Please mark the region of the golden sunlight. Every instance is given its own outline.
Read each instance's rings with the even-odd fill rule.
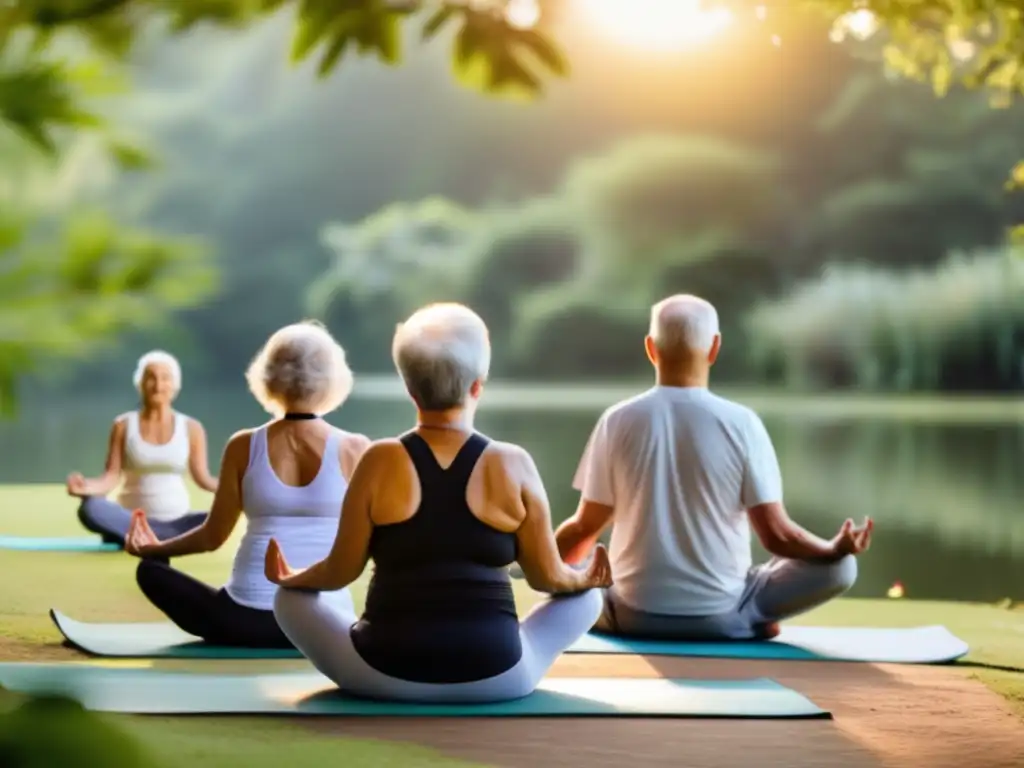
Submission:
[[[648,50],[668,51],[686,49],[706,42],[725,30],[733,22],[733,14],[727,9],[715,6],[707,0],[576,0],[581,16],[585,17],[605,35],[624,44]]]

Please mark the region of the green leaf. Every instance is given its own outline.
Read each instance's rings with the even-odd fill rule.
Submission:
[[[64,76],[70,85],[80,90],[83,95],[93,97],[103,97],[126,94],[129,90],[130,83],[123,70],[112,67],[109,62],[93,57],[67,66],[63,71]]]
[[[953,70],[948,64],[937,64],[932,69],[931,74],[932,86],[937,96],[941,97],[947,95],[952,82]]]
[[[332,71],[346,50],[353,41],[352,36],[346,33],[334,36],[320,61],[318,67],[318,76],[322,78],[328,76]]]
[[[492,93],[508,95],[534,95],[540,92],[541,86],[540,80],[531,73],[508,51],[503,51],[493,56],[491,60],[491,77],[487,88]]]
[[[107,148],[114,160],[122,170],[130,171],[153,170],[157,164],[153,157],[142,148],[120,140],[112,140],[107,143]]]
[[[445,3],[442,7],[435,11],[425,23],[422,32],[422,40],[432,40],[442,28],[451,20],[458,10],[453,4]]]
[[[514,40],[525,47],[554,73],[560,76],[567,76],[570,70],[568,62],[557,47],[554,42],[535,30],[518,30]]]
[[[377,49],[379,60],[392,65],[398,64],[401,59],[401,16],[389,12],[380,19]]]
[[[456,39],[453,51],[453,62],[457,71],[459,70],[471,68],[475,60],[486,50],[486,33],[485,28],[476,18],[476,14],[468,14],[464,23]]]
[[[317,1],[319,2],[307,2],[302,9],[290,53],[290,58],[293,63],[304,61],[315,47],[322,42],[331,31],[334,22],[336,22],[335,11],[330,2]]]

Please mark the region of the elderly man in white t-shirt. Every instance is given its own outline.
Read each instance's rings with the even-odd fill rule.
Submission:
[[[654,306],[645,350],[657,373],[656,387],[612,407],[601,416],[589,440],[573,484],[582,494],[577,513],[558,528],[556,536],[563,559],[575,565],[586,559],[604,529],[611,523],[610,553],[614,585],[605,595],[605,610],[596,628],[611,633],[662,639],[756,639],[776,636],[780,621],[820,605],[850,589],[857,576],[856,556],[869,546],[873,524],[869,518],[861,527],[847,519],[834,539],[822,540],[791,520],[783,506],[780,470],[770,437],[759,417],[750,409],[709,392],[709,373],[721,346],[717,312],[711,304],[695,296],[675,295]],[[752,568],[751,528],[774,559]]]

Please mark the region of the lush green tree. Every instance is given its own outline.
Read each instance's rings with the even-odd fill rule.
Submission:
[[[543,73],[566,74],[569,70],[556,39],[575,9],[565,0],[15,0],[6,4],[2,21],[5,38],[23,31],[44,44],[56,33],[71,29],[108,53],[124,53],[150,18],[167,24],[177,33],[207,21],[235,28],[250,24],[259,18],[288,8],[297,17],[290,58],[299,61],[316,56],[320,74],[327,76],[348,53],[375,57],[392,65],[402,61],[404,32],[412,25],[427,39],[449,33],[454,76],[462,83],[494,93],[535,94],[543,89]],[[991,89],[1004,99],[1020,92],[1024,84],[1024,51],[1019,43],[1024,33],[1024,17],[1016,0],[802,0],[703,0],[702,8],[727,7],[743,18],[763,24],[766,36],[774,34],[792,13],[816,13],[833,23],[833,39],[880,37],[887,65],[908,76],[929,79],[942,93],[954,82]],[[62,95],[49,110],[45,120],[24,120],[36,133],[39,125],[75,123],[83,113]],[[64,90],[61,71],[35,69],[37,80],[56,94]]]
[[[526,95],[544,92],[547,75],[568,73],[563,41],[573,26],[574,4],[559,0],[509,0],[445,2],[438,0],[27,0],[11,0],[0,12],[0,122],[46,153],[61,153],[83,132],[95,135],[115,161],[135,170],[147,165],[147,157],[108,127],[109,101],[96,102],[122,86],[111,83],[108,73],[157,38],[212,25],[228,29],[249,28],[263,17],[293,16],[292,60],[310,61],[322,76],[328,76],[349,53],[397,65],[409,46],[409,31],[429,41],[440,39],[449,50],[456,81],[495,94]],[[728,5],[766,38],[790,30],[787,20],[798,14],[820,18],[833,26],[832,39],[853,38],[861,55],[883,57],[888,70],[930,82],[942,93],[954,83],[988,89],[998,101],[1006,102],[1022,86],[1021,17],[1016,0],[988,0],[984,2],[893,0],[806,0],[799,4],[781,0],[706,0],[705,6]],[[249,285],[270,275],[266,259],[290,258],[303,247],[294,237],[281,238],[273,215],[254,216],[245,195],[225,194],[217,211],[205,210],[186,180],[169,169],[163,184],[167,194],[158,220],[173,231],[205,231],[246,224],[250,245],[239,242],[239,250],[260,254],[261,261],[211,309],[192,313],[184,319],[205,332],[228,315],[240,317],[253,298]],[[246,139],[244,126],[227,99],[219,98],[226,125],[217,131],[219,144],[209,146],[213,158],[237,156]],[[892,191],[866,186],[831,204],[838,219],[873,200],[897,200]],[[68,336],[80,341],[40,345],[40,349],[90,348],[81,339],[97,340],[140,319],[130,313],[100,329]],[[252,62],[249,89],[263,90],[274,72],[261,46]],[[53,227],[33,227],[37,215],[6,217],[22,230],[11,242],[36,241]],[[10,384],[26,364],[25,351],[4,347],[6,398],[11,394]],[[165,257],[173,282],[202,265],[192,257],[173,258]],[[195,301],[169,289],[163,302],[148,302],[155,321],[163,309]],[[226,332],[207,352],[218,359],[225,350],[245,356],[235,337]],[[673,246],[662,260],[696,264],[700,259]],[[52,271],[47,296],[62,296],[60,279]],[[304,283],[309,266],[289,273],[296,286]],[[185,120],[176,131],[180,136],[203,128]],[[705,247],[704,252],[729,252],[722,239]],[[240,173],[235,185],[240,191],[257,187]],[[284,102],[274,108],[283,116],[295,107]],[[210,216],[211,228],[196,225],[202,215]],[[11,262],[24,248],[0,257]],[[692,272],[679,277],[682,284],[691,284]],[[301,311],[296,303],[281,316]],[[41,299],[36,311],[45,314],[45,299]],[[954,195],[947,200],[954,206],[963,200]],[[291,163],[282,152],[278,162]]]
[[[395,322],[424,302],[457,299],[477,307],[491,328],[495,343],[509,350],[496,361],[496,372],[527,376],[620,375],[632,368],[633,349],[609,344],[609,334],[631,339],[644,324],[647,308],[665,292],[685,289],[706,295],[720,307],[728,327],[733,328],[752,295],[775,292],[778,275],[786,273],[785,235],[792,223],[784,189],[778,185],[778,158],[722,140],[658,135],[627,140],[609,152],[574,164],[553,195],[473,211],[443,200],[393,205],[355,225],[331,225],[323,237],[334,254],[333,266],[311,286],[311,309],[341,333],[352,333],[357,347],[377,350],[373,358],[361,357],[359,363],[378,369],[388,367],[387,344]],[[545,355],[553,337],[566,343],[566,354]],[[590,355],[590,338],[604,353]]]
[[[907,81],[882,79],[869,67],[851,79],[817,121],[818,137],[792,158],[799,195],[814,214],[802,237],[803,247],[818,255],[810,261],[816,265],[824,252],[828,258],[893,266],[935,264],[951,250],[998,246],[1004,239],[1006,229],[1024,213],[1019,197],[1003,191],[1007,171],[1024,153],[1024,138],[1019,131],[1024,105],[992,110],[982,95],[960,90],[943,99],[934,99],[927,90]]]
[[[481,218],[448,200],[431,198],[412,204],[394,204],[354,225],[332,224],[324,228],[321,236],[324,244],[332,254],[331,264],[327,271],[313,282],[308,295],[308,306],[312,314],[321,318],[338,333],[343,344],[349,347],[354,366],[360,369],[387,369],[390,359],[390,339],[395,325],[424,301],[459,299],[464,289],[460,277],[466,262],[465,250],[481,231]]]
[[[125,30],[103,18],[73,24],[74,4],[59,4],[66,12],[59,31],[47,15],[55,3],[7,3],[0,11],[0,165],[4,178],[0,206],[0,415],[11,415],[17,403],[17,384],[24,375],[39,370],[44,362],[81,360],[125,330],[157,325],[171,309],[190,305],[209,296],[214,276],[196,243],[177,238],[161,238],[122,224],[93,206],[83,204],[76,192],[75,169],[67,167],[83,144],[98,149],[121,170],[138,171],[149,165],[148,155],[122,138],[106,124],[99,111],[86,110],[85,103],[124,91],[115,65],[104,54],[123,50]]]
[[[163,317],[161,309],[183,306],[208,296],[214,279],[199,247],[187,242],[167,239],[121,227],[100,212],[81,212],[68,218],[53,232],[51,227],[29,229],[17,219],[0,229],[0,410],[11,414],[16,404],[16,385],[22,375],[39,370],[42,362],[83,361],[122,332],[157,325]]]

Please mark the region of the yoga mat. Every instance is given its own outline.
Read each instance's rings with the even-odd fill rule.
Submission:
[[[761,659],[836,661],[915,664],[939,664],[952,662],[968,653],[969,646],[942,626],[928,626],[903,629],[792,626],[783,626],[780,636],[769,641],[677,642],[628,639],[591,633],[569,648],[569,653],[624,654]]]
[[[183,631],[171,622],[137,623],[87,623],[74,620],[55,610],[50,610],[50,617],[68,642],[80,650],[95,656],[127,658],[193,658],[216,659],[301,659],[302,655],[295,649],[268,649],[233,647],[212,645]]]
[[[0,536],[0,549],[31,551],[70,552],[107,552],[120,551],[121,547],[117,544],[104,542],[100,537],[34,537]]]
[[[904,629],[838,628],[785,626],[780,637],[770,641],[695,642],[648,641],[589,634],[572,646],[567,653],[623,654],[791,660],[845,661],[887,663],[935,664],[952,662],[969,652],[968,645],[941,626]],[[186,633],[169,622],[92,624],[77,621],[51,609],[51,618],[68,642],[84,652],[103,657],[142,658],[281,659],[302,658],[297,651],[289,649],[262,649],[214,646]]]
[[[796,692],[767,679],[732,681],[701,681],[654,679],[549,678],[529,697],[510,702],[466,705],[424,705],[364,700],[343,696],[327,678],[315,672],[250,675],[218,675],[138,669],[115,669],[84,665],[34,664],[0,663],[0,683],[6,690],[24,693],[62,693],[78,700],[88,709],[107,712],[149,714],[245,714],[448,717],[704,717],[733,718],[822,718],[830,715]]]

